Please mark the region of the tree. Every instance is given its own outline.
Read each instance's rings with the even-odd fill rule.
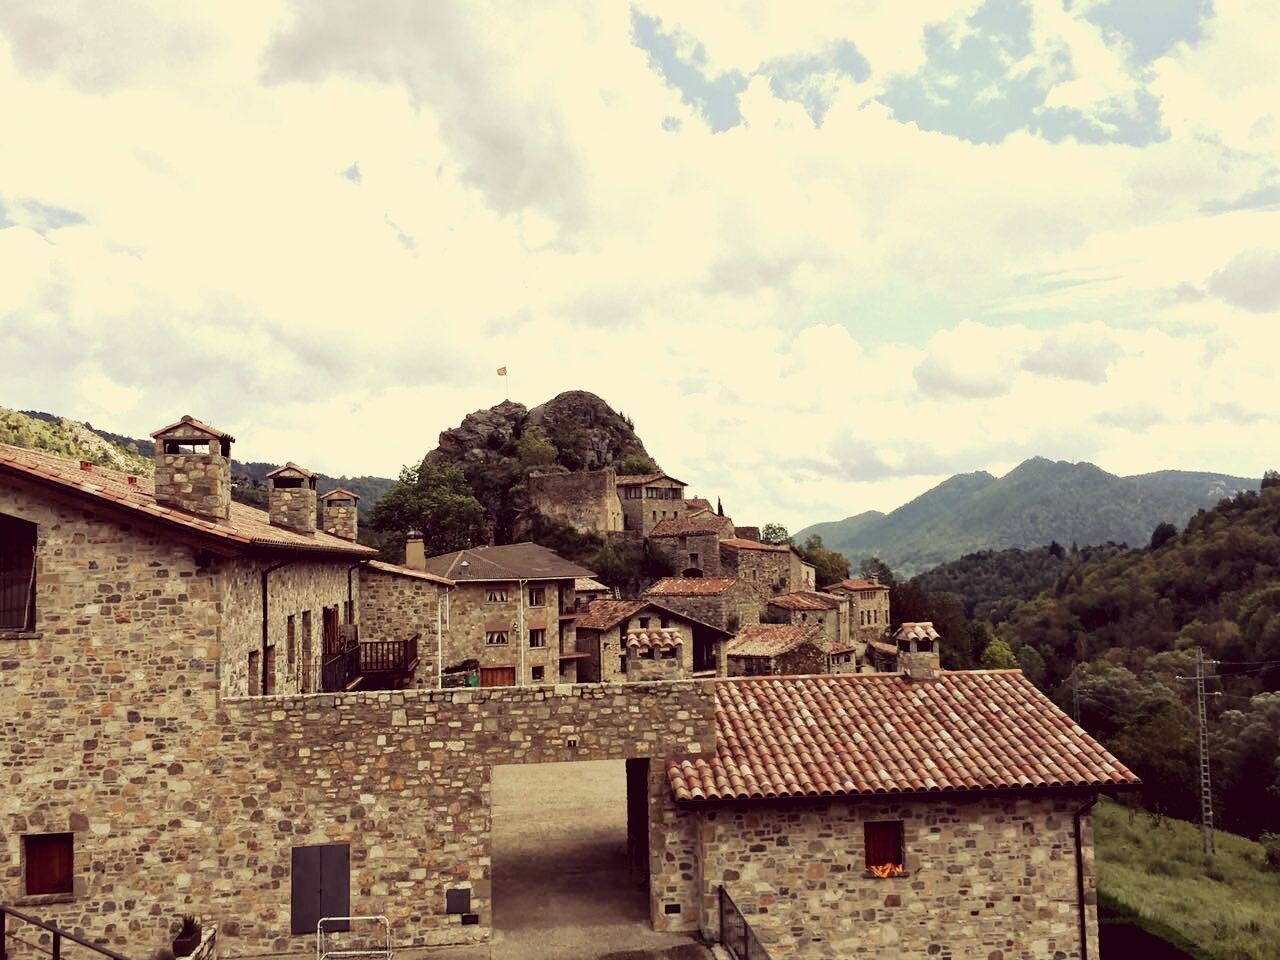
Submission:
[[[1038,685],[1042,685],[1045,677],[1045,662],[1043,658],[1034,647],[1027,645],[1019,649],[1017,656],[1017,661],[1023,672],[1032,682]]]
[[[789,544],[791,540],[789,532],[785,526],[775,523],[768,523],[764,527],[761,534],[761,540],[763,543],[780,545],[783,544]]]
[[[724,512],[722,502],[718,496],[717,501],[717,515],[723,518]]]
[[[1151,538],[1150,545],[1150,550],[1155,550],[1160,548],[1178,535],[1178,528],[1171,523],[1167,522],[1162,522],[1154,528]]]
[[[635,454],[627,457],[615,465],[616,472],[620,475],[644,475],[660,472],[655,460],[647,456]]]
[[[1267,470],[1262,477],[1260,488],[1264,490],[1273,487],[1280,487],[1280,471],[1274,470]]]
[[[1019,667],[1018,662],[1009,646],[1002,640],[997,638],[988,643],[982,654],[980,664],[981,668],[989,670],[1011,669]]]
[[[859,575],[865,579],[874,579],[887,586],[892,586],[896,583],[896,579],[890,567],[878,557],[872,556],[863,559],[859,566]]]
[[[397,481],[375,505],[370,517],[371,525],[379,532],[394,535],[384,549],[397,551],[410,530],[420,531],[424,539],[424,547],[428,556],[471,547],[485,539],[487,528],[485,508],[475,497],[461,469],[455,465],[435,466],[423,465],[419,467],[404,467]]]
[[[848,579],[850,575],[850,567],[848,559],[842,553],[824,548],[821,535],[811,534],[799,549],[803,558],[815,567],[816,587],[821,588]]]
[[[516,445],[516,455],[523,469],[527,470],[556,463],[558,452],[555,446],[541,429],[535,426],[525,430]]]

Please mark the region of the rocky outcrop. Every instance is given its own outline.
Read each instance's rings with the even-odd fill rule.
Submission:
[[[524,404],[506,400],[492,408],[476,411],[465,416],[460,426],[441,432],[437,447],[426,455],[424,462],[434,465],[447,464],[469,465],[482,463],[509,456],[514,450],[514,445],[522,432],[529,414]]]
[[[538,426],[558,449],[559,455],[556,461],[571,470],[594,470],[621,463],[631,457],[649,457],[631,423],[597,395],[585,391],[568,391],[529,411],[526,426]]]

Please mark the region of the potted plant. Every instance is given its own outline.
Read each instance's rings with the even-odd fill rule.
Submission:
[[[187,914],[182,917],[180,930],[173,940],[172,947],[175,957],[186,957],[191,955],[201,942],[202,932],[201,924],[194,916]]]

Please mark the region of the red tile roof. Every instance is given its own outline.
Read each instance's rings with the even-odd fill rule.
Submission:
[[[586,612],[580,615],[576,621],[576,629],[602,630],[607,629],[630,617],[649,604],[646,600],[621,600],[599,599],[591,602]]]
[[[873,589],[878,590],[889,590],[888,586],[882,583],[863,579],[846,579],[828,588],[842,587],[848,590],[854,591],[869,590]]]
[[[283,465],[267,473],[266,476],[270,478],[274,477],[287,473],[296,473],[305,478],[314,478],[316,475],[312,472],[290,460]]]
[[[741,550],[755,550],[777,552],[788,552],[794,548],[786,544],[769,544],[747,539],[735,538],[729,538],[721,541],[721,546]]]
[[[678,578],[670,577],[658,581],[645,591],[645,596],[716,596],[727,592],[737,581],[731,578]]]
[[[695,514],[663,519],[654,526],[650,534],[651,537],[666,537],[683,535],[720,534],[733,527],[731,521],[711,513],[700,512]]]
[[[235,548],[258,547],[340,553],[360,558],[376,555],[376,550],[323,532],[308,535],[270,524],[267,512],[232,502],[228,520],[216,520],[155,502],[153,480],[137,476],[131,484],[129,475],[101,467],[83,470],[78,463],[45,452],[0,444],[0,475],[7,474],[37,482],[46,487],[107,508],[124,511],[140,520],[155,522],[176,532],[197,536]]]
[[[822,646],[821,628],[817,625],[765,624],[749,624],[741,627],[725,648],[726,655],[742,657],[773,657],[787,652],[809,640]]]
[[[773,597],[768,600],[768,604],[790,610],[819,610],[838,609],[841,605],[841,599],[824,593],[808,591],[800,591]]]
[[[635,647],[642,652],[655,649],[664,650],[682,646],[683,639],[678,631],[673,629],[650,629],[630,632],[626,635],[626,647]]]
[[[368,563],[368,568],[379,572],[432,582],[441,585],[454,587],[454,581],[430,573],[426,571],[395,564],[375,560]]]
[[[903,622],[893,635],[895,640],[940,640],[941,638],[931,621],[923,622]]]
[[[323,494],[318,498],[322,501],[337,498],[341,498],[360,499],[360,495],[344,488],[336,488]]]
[[[914,682],[898,674],[749,678],[715,681],[717,744],[714,756],[669,761],[666,775],[678,800],[860,795],[1073,787],[1126,787],[1138,784],[1137,777],[1091,738],[1017,670],[946,672],[931,680]]]

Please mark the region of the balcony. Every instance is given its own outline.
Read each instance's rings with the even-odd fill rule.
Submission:
[[[404,640],[360,641],[355,625],[347,625],[342,628],[335,642],[326,644],[326,652],[321,671],[321,688],[323,692],[339,692],[360,689],[366,690],[395,689],[406,686],[411,682],[420,661],[419,652],[420,633]]]

